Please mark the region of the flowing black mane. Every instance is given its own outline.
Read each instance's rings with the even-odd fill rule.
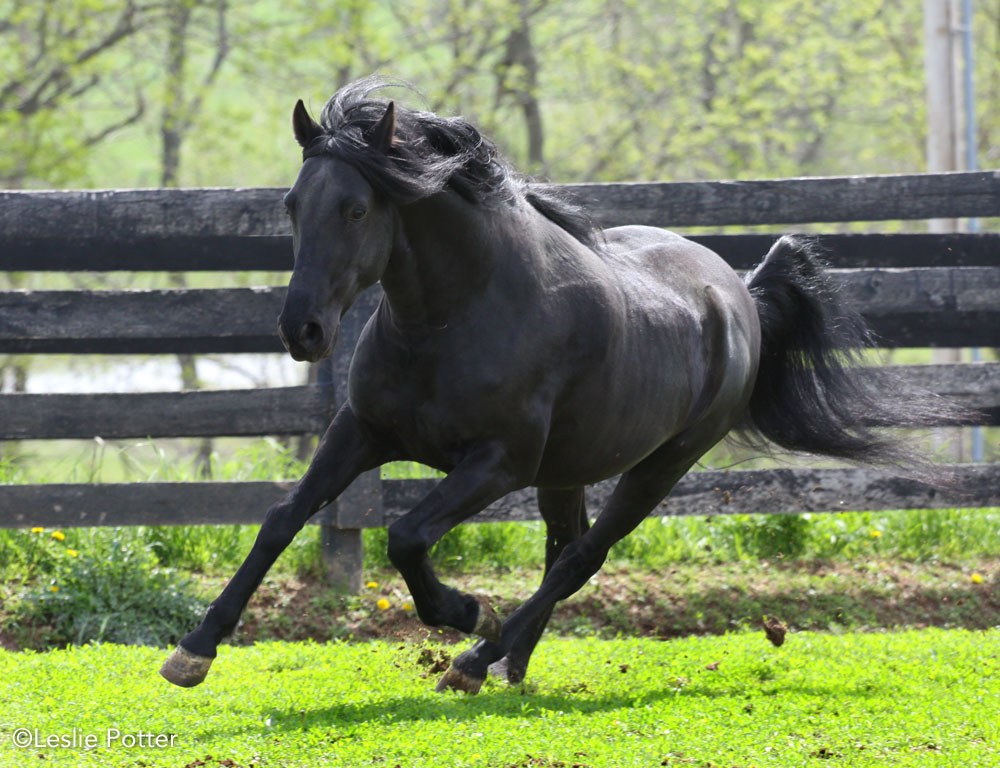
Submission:
[[[322,109],[320,123],[324,132],[303,150],[303,159],[324,154],[332,155],[356,167],[375,188],[398,204],[410,203],[434,194],[448,187],[472,202],[487,205],[521,196],[537,210],[584,244],[594,247],[596,230],[592,221],[583,210],[548,190],[532,183],[516,171],[494,144],[467,121],[459,117],[443,118],[430,112],[414,110],[396,105],[394,141],[388,153],[373,151],[366,137],[385,112],[388,100],[372,97],[372,93],[387,87],[411,88],[404,83],[373,75],[347,85],[336,92]]]

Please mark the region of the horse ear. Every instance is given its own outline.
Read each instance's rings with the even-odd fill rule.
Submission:
[[[294,135],[298,143],[304,148],[308,146],[314,140],[323,133],[322,127],[314,121],[308,112],[302,100],[300,98],[294,107],[292,118],[292,123]]]
[[[375,125],[370,128],[365,137],[371,147],[384,153],[388,152],[393,143],[395,128],[395,113],[394,102],[390,101],[387,106],[383,115]]]

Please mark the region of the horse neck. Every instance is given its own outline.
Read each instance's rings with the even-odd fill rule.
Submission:
[[[520,268],[518,261],[527,252],[515,246],[519,236],[515,221],[524,203],[501,204],[489,208],[471,203],[453,192],[445,191],[399,209],[393,250],[381,283],[395,322],[402,326],[441,328],[486,290],[499,274]]]

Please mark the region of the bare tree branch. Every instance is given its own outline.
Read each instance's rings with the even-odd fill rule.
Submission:
[[[83,145],[89,147],[99,143],[112,134],[124,128],[137,122],[145,114],[145,104],[140,95],[137,94],[137,106],[134,112],[119,121],[107,126],[100,131],[87,137],[83,141]]]
[[[47,12],[43,11],[39,20],[38,49],[25,76],[8,82],[0,92],[0,106],[13,94],[25,89],[30,81],[37,77],[41,78],[28,93],[14,106],[14,110],[23,115],[29,115],[51,107],[64,97],[79,95],[73,93],[74,84],[70,74],[71,69],[82,65],[111,48],[137,30],[136,17],[136,7],[132,0],[128,0],[109,33],[72,57],[70,61],[57,63],[46,72],[37,72],[38,65],[47,59]]]
[[[191,126],[195,115],[200,111],[204,96],[214,83],[223,64],[230,52],[230,47],[227,23],[227,0],[218,0],[216,22],[216,51],[212,63],[203,80],[200,88],[187,108],[182,130],[186,132]]]

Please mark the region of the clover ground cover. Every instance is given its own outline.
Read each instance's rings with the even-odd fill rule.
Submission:
[[[165,650],[111,645],[78,647],[43,653],[0,652],[0,766],[287,766],[701,766],[876,765],[921,766],[995,766],[1000,763],[1000,631],[929,630],[911,632],[833,635],[798,633],[775,649],[757,632],[666,641],[553,638],[539,646],[526,687],[489,683],[478,697],[433,692],[438,674],[427,665],[454,647],[393,643],[264,643],[245,648],[225,647],[205,684],[189,691],[171,687],[155,674]],[[50,736],[81,739],[92,733],[99,742],[94,748],[45,744]],[[15,747],[16,729],[27,729],[41,746]],[[154,743],[160,734],[173,737],[173,746]],[[119,735],[106,746],[109,728]]]

